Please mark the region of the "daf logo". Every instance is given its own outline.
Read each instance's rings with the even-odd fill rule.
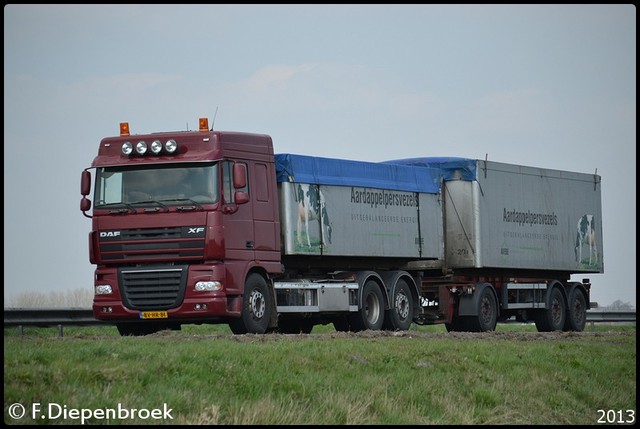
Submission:
[[[199,234],[203,232],[204,232],[204,227],[190,227],[188,231],[189,234]]]
[[[100,236],[101,238],[106,237],[116,237],[120,236],[121,231],[108,231],[104,232],[100,232]]]

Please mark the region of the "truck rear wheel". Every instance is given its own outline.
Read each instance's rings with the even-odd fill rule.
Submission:
[[[578,287],[573,287],[569,294],[567,313],[564,329],[567,331],[573,331],[582,332],[586,324],[586,315],[587,309],[585,296]]]
[[[233,320],[229,323],[229,327],[234,334],[244,334],[248,333],[257,334],[262,334],[266,332],[271,318],[271,312],[273,311],[271,295],[265,279],[260,275],[256,273],[252,273],[247,278],[245,284],[241,317]]]
[[[413,320],[414,308],[412,302],[412,298],[410,288],[406,281],[401,279],[397,283],[392,294],[391,301],[391,308],[386,312],[385,316],[384,325],[385,329],[405,331],[408,330]]]
[[[547,308],[545,309],[537,310],[535,317],[535,324],[538,331],[543,332],[560,331],[564,328],[566,316],[566,304],[562,293],[559,287],[553,287],[549,292],[550,295],[547,300]]]
[[[349,316],[349,324],[353,332],[367,330],[381,330],[384,320],[384,298],[378,283],[370,279],[365,282],[361,296],[361,309],[357,312]]]

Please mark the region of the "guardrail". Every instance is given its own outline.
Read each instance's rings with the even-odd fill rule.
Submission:
[[[589,322],[636,322],[636,311],[588,311],[586,320]]]
[[[587,314],[586,321],[590,323],[590,324],[593,329],[595,322],[636,322],[636,311],[588,311]]]
[[[4,327],[19,327],[21,337],[23,333],[23,327],[27,326],[42,327],[58,327],[59,337],[63,337],[63,326],[106,326],[113,325],[113,322],[103,321],[95,319],[93,315],[92,309],[82,308],[4,308]],[[586,320],[593,327],[595,323],[602,322],[636,322],[636,311],[588,311]]]
[[[112,323],[95,319],[91,308],[4,308],[4,327],[18,327],[22,337],[23,333],[24,326],[44,327],[58,327],[59,336],[63,337],[63,326],[94,326],[101,325],[105,326],[112,325]]]

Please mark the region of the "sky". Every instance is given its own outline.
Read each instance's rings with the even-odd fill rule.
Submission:
[[[92,222],[80,212],[80,172],[90,166],[102,137],[119,135],[119,123],[127,120],[133,133],[196,129],[199,117],[207,117],[216,129],[271,134],[276,152],[370,161],[433,156],[456,156],[601,175],[604,274],[589,274],[592,284],[591,301],[606,306],[617,300],[636,306],[636,8],[631,4],[605,5],[320,5],[6,5],[4,9],[4,303],[20,294],[62,292],[93,287],[93,266],[89,263],[88,236]]]

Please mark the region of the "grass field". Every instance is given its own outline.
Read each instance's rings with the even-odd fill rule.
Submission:
[[[538,333],[532,325],[504,324],[492,333],[447,333],[442,326],[421,327],[400,333],[386,332],[339,333],[320,325],[309,335],[232,335],[226,326],[185,326],[182,331],[165,331],[145,337],[119,337],[115,327],[66,327],[61,339],[56,328],[25,328],[22,338],[15,327],[4,329],[4,419],[7,424],[255,424],[260,425],[341,424],[558,424],[569,425],[634,423],[636,407],[636,325],[597,325],[580,333]]]

